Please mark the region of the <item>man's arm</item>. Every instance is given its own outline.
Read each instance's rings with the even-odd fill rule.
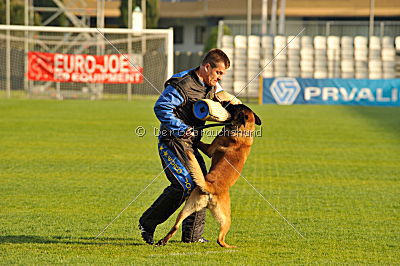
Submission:
[[[183,97],[175,88],[171,86],[167,86],[155,104],[154,109],[156,116],[163,125],[172,132],[174,136],[179,137],[183,137],[187,131],[190,127],[184,123],[181,119],[177,118],[173,111],[177,107],[181,105],[184,101]]]

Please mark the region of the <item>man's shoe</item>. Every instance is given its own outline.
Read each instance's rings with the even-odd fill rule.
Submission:
[[[187,241],[183,240],[184,243],[206,243],[211,242],[203,237],[201,237],[196,241]]]
[[[196,241],[196,242],[201,243],[207,243],[211,241],[209,240],[208,240],[203,237],[201,237],[201,238]]]
[[[155,231],[151,232],[147,230],[140,224],[138,226],[141,231],[141,235],[143,240],[148,244],[153,245],[154,243],[153,236]]]

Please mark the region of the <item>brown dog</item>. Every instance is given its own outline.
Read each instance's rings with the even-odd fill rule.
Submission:
[[[253,142],[253,135],[255,128],[255,124],[261,125],[261,121],[257,115],[249,108],[242,104],[237,105],[228,105],[227,110],[231,113],[232,121],[232,125],[225,126],[221,133],[215,138],[211,144],[199,143],[198,148],[213,159],[209,173],[204,177],[197,161],[192,153],[187,154],[190,166],[190,170],[195,182],[198,186],[191,193],[184,207],[178,216],[175,224],[167,235],[157,243],[158,246],[165,245],[176,232],[184,219],[194,212],[202,209],[206,207],[210,210],[220,225],[220,230],[217,242],[221,247],[234,248],[235,246],[228,245],[225,241],[225,237],[230,227],[231,222],[229,189],[238,179],[248,156]]]

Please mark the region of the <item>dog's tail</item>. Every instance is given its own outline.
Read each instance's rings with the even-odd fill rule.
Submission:
[[[188,159],[189,165],[189,170],[193,178],[195,183],[200,187],[202,191],[210,193],[213,193],[212,188],[206,181],[200,166],[195,156],[192,152],[188,151],[186,154]]]

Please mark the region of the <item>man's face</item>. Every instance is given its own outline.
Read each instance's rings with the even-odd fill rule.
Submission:
[[[221,80],[223,75],[225,74],[226,70],[224,62],[218,62],[216,65],[216,67],[212,68],[210,64],[206,64],[205,67],[205,76],[204,81],[206,85],[211,86],[216,86],[217,82],[218,82]]]

